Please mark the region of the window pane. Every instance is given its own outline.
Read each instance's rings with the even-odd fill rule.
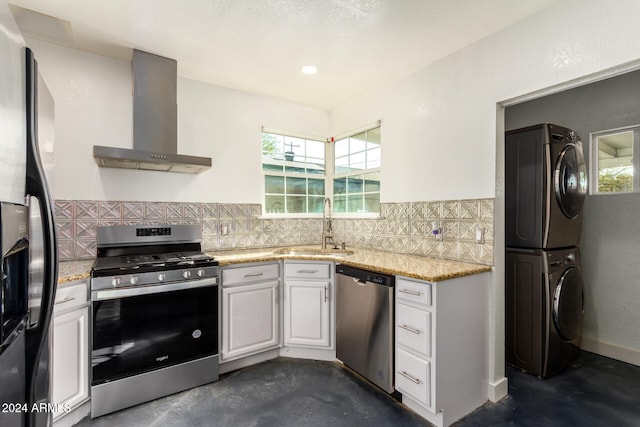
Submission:
[[[365,194],[364,199],[365,207],[365,211],[368,212],[379,212],[380,210],[380,195],[378,194]]]
[[[350,138],[350,151],[352,154],[357,152],[364,151],[366,148],[366,132],[364,132],[359,134],[355,135]]]
[[[341,174],[346,173],[350,171],[349,166],[349,159],[348,155],[343,157],[339,157],[335,159],[335,166],[334,168],[335,174]]]
[[[381,151],[379,147],[367,151],[367,163],[366,167],[367,169],[378,168],[380,167],[381,161],[380,162]]]
[[[634,132],[626,132],[606,135],[597,137],[598,161],[598,192],[629,192],[633,191],[633,140]]]
[[[308,211],[311,213],[322,213],[323,209],[323,207],[324,197],[310,196],[309,195],[308,202]]]
[[[334,179],[334,194],[346,194],[347,184],[347,179],[345,178],[337,178],[339,179]]]
[[[266,204],[265,209],[267,213],[284,213],[284,196],[275,196],[267,195],[265,198],[265,202]]]
[[[286,200],[287,213],[306,213],[306,196],[288,196]]]
[[[361,196],[357,196],[353,197],[351,195],[348,199],[348,212],[358,213],[359,212],[364,212],[363,205],[363,200]]]
[[[286,182],[286,194],[306,194],[306,178],[299,178],[287,177]]]
[[[360,170],[365,169],[366,165],[366,153],[364,152],[359,152],[361,153],[352,154],[350,158],[350,169],[353,170]]]
[[[324,164],[325,152],[325,143],[320,141],[306,140],[306,157],[318,158],[323,160]]]
[[[350,139],[346,138],[345,139],[339,140],[334,143],[334,155],[336,158],[339,157],[347,156],[349,153],[349,140]]]
[[[381,145],[380,144],[381,139],[380,136],[380,127],[378,127],[367,131],[367,136],[368,148],[372,148],[371,144]]]
[[[364,189],[365,192],[380,192],[380,172],[374,172],[376,173],[365,174],[364,177],[365,180]]]
[[[324,180],[316,179],[309,179],[308,182],[308,194],[311,195],[324,195],[325,193],[325,182]]]
[[[333,211],[342,213],[346,212],[346,196],[334,196],[334,198]]]
[[[282,159],[283,147],[283,136],[267,133],[262,133],[262,151],[265,156],[275,159]]]
[[[324,174],[325,170],[325,168],[324,159],[316,158],[307,158],[307,173],[314,174]]]
[[[284,177],[279,176],[275,176],[265,175],[265,193],[271,193],[284,194]]]
[[[349,177],[347,181],[347,192],[351,194],[352,193],[360,193],[363,191],[363,187],[362,176],[357,176],[359,177]]]

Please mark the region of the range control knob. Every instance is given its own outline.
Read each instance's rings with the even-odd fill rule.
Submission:
[[[114,277],[116,278],[113,278],[111,283],[113,287],[116,287],[120,285],[121,283],[121,279],[118,277]]]
[[[186,279],[190,278],[191,276],[191,272],[189,271],[184,271],[183,273],[183,277]]]
[[[205,273],[206,272],[202,269],[198,269],[197,273],[198,277],[204,277]]]
[[[139,279],[137,276],[132,276],[129,281],[131,285],[136,285],[138,283]]]
[[[157,278],[159,282],[160,281],[164,281],[166,277],[167,276],[163,273],[159,273]]]
[[[568,253],[566,256],[566,260],[570,262],[574,262],[576,258],[574,253]]]

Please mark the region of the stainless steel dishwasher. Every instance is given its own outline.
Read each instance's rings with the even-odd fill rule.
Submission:
[[[394,391],[393,381],[394,373],[393,331],[394,315],[394,288],[395,280],[393,276],[341,265],[336,265],[336,355],[340,361],[390,394]]]

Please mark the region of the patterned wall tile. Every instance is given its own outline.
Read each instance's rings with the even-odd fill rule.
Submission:
[[[82,220],[78,219],[80,220],[75,221],[75,228],[76,226],[75,234],[76,238],[81,239],[94,239],[95,241],[97,230],[97,226],[98,222],[89,220]]]
[[[479,219],[484,220],[493,220],[494,216],[494,199],[483,199],[479,201]]]
[[[71,201],[62,200],[60,201],[56,200],[54,206],[56,219],[61,220],[72,220],[75,216],[75,202]]]
[[[169,220],[181,219],[184,217],[183,208],[183,204],[181,203],[177,203],[173,202],[171,203],[167,203],[166,206],[166,218]]]
[[[99,216],[98,211],[98,202],[94,201],[75,201],[75,219],[92,219],[97,220]]]
[[[166,203],[162,202],[147,202],[144,204],[145,208],[145,219],[151,224],[159,224],[166,220]]]
[[[99,215],[100,220],[122,220],[122,202],[110,202],[112,201],[104,202],[100,201],[98,205]]]
[[[193,218],[198,219],[202,217],[202,204],[198,203],[184,203],[183,206],[183,213],[185,218]]]
[[[145,213],[145,208],[144,203],[140,202],[128,202],[124,201],[123,204],[122,219],[128,223],[132,221],[139,221],[143,220]]]
[[[303,219],[262,219],[262,206],[258,204],[230,204],[208,203],[90,201],[56,201],[56,216],[61,259],[87,258],[95,255],[95,235],[97,225],[134,224],[202,224],[203,239],[202,243],[204,250],[232,249],[236,247],[263,247],[302,244],[319,244],[323,221],[317,218]],[[381,219],[356,219],[334,218],[332,224],[336,243],[345,242],[348,247],[359,247],[489,264],[493,263],[493,199],[414,202],[410,203],[381,203]],[[436,240],[431,233],[434,222],[443,227],[445,232],[443,241]],[[485,244],[475,244],[475,227],[485,227]],[[226,226],[226,234],[221,234],[221,228]]]
[[[427,219],[438,219],[442,218],[441,211],[441,203],[439,202],[428,202],[424,204],[424,218]]]
[[[459,206],[458,201],[443,201],[441,204],[441,218],[449,219],[453,219],[458,218]]]
[[[477,219],[479,212],[479,204],[477,200],[463,200],[459,202],[458,219]]]
[[[210,203],[206,203],[202,205],[202,218],[218,218],[220,217],[219,208],[219,204]]]
[[[95,258],[96,254],[96,243],[95,239],[87,240],[81,239],[77,239],[75,243],[75,258],[78,259]]]
[[[56,230],[58,239],[68,239],[70,240],[75,238],[75,221],[56,221]]]

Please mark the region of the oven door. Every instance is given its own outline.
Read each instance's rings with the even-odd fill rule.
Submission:
[[[218,289],[216,277],[196,281],[121,289],[114,289],[92,292],[92,386],[98,384],[218,354]]]

